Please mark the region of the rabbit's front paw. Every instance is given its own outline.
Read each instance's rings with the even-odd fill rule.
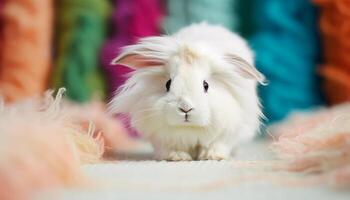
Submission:
[[[229,158],[230,154],[227,148],[223,146],[212,146],[214,147],[206,148],[201,148],[199,152],[198,159],[199,160],[225,160]]]
[[[163,156],[162,160],[175,161],[191,161],[192,159],[191,155],[189,153],[182,151],[170,151],[170,152],[164,155]]]

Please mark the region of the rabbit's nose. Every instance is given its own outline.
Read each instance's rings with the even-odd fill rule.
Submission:
[[[186,109],[179,107],[179,110],[182,112],[187,114],[188,113],[194,109],[192,108]]]
[[[194,106],[192,104],[189,99],[185,98],[181,98],[180,101],[179,101],[177,106],[180,113],[183,113],[188,114],[190,111],[194,110]]]

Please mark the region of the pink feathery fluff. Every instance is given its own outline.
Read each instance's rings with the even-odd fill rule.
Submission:
[[[128,136],[127,132],[121,122],[117,120],[113,117],[107,113],[107,109],[105,103],[96,101],[91,102],[84,104],[78,104],[70,102],[64,101],[61,108],[64,112],[69,114],[74,122],[80,124],[86,131],[89,127],[93,129],[93,135],[99,135],[103,138],[104,144],[104,152],[108,152],[123,151],[127,150],[131,148],[135,145],[135,142]]]
[[[279,135],[279,139],[272,144],[272,148],[282,160],[288,161],[288,165],[287,169],[291,171],[319,173],[330,183],[339,186],[350,186],[350,102],[327,109],[324,109],[310,113],[302,114],[302,113],[291,115],[286,121],[271,127],[270,130],[273,134]]]
[[[88,105],[81,107],[62,102],[63,89],[60,89],[55,99],[52,97],[51,93],[47,93],[44,98],[33,99],[8,105],[1,104],[0,109],[0,199],[28,199],[40,192],[50,189],[50,190],[62,187],[77,186],[84,186],[89,183],[81,170],[81,164],[96,162],[100,160],[104,151],[104,132],[112,132],[115,134],[124,134],[119,126],[115,125],[115,120],[109,119],[98,106],[92,106],[92,110],[88,111]],[[119,140],[124,138],[118,136]],[[111,135],[105,138],[112,138]],[[119,144],[125,141],[120,140]],[[116,141],[113,145],[117,145]]]

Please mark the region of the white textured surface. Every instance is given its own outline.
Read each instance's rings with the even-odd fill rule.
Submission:
[[[138,161],[125,161],[109,162],[93,165],[86,165],[83,168],[87,175],[94,181],[95,185],[94,189],[79,189],[62,191],[61,195],[58,199],[84,199],[88,200],[101,199],[163,199],[169,200],[176,199],[260,199],[279,200],[294,199],[292,200],[307,199],[327,200],[336,199],[350,199],[350,193],[338,191],[325,186],[295,186],[280,183],[284,176],[288,180],[290,174],[286,174],[278,173],[278,182],[272,177],[276,176],[266,176],[274,173],[261,167],[257,168],[245,161],[250,160],[265,160],[272,157],[267,148],[266,142],[257,142],[242,148],[233,161],[210,161],[176,162]]]

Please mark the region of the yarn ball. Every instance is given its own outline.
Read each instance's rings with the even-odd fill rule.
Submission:
[[[168,15],[165,20],[164,29],[166,33],[173,33],[183,27],[191,24],[197,22],[207,21],[208,23],[215,24],[219,24],[233,30],[237,27],[238,20],[237,19],[236,12],[237,0],[219,0],[215,1],[209,0],[190,0],[192,1],[184,0],[168,1],[167,9]]]
[[[51,64],[52,23],[53,11],[53,0],[44,0],[39,3],[35,0],[2,0],[0,3],[0,87],[0,95],[4,98],[6,102],[14,102],[32,96],[39,95],[47,89],[47,85]]]
[[[107,75],[108,83],[108,88],[109,94],[113,94],[116,89],[126,80],[126,74],[132,71],[131,69],[120,66],[115,66],[110,64],[113,59],[119,54],[121,48],[125,46],[136,42],[139,38],[147,36],[158,35],[160,32],[160,25],[163,13],[161,1],[159,0],[136,0],[132,1],[126,0],[116,0],[114,10],[112,16],[112,22],[111,26],[113,30],[113,33],[111,37],[104,45],[102,52],[102,61],[104,69]],[[144,16],[146,12],[148,16]]]
[[[319,80],[316,74],[316,68],[319,60],[320,48],[317,31],[317,14],[315,9],[308,0],[296,0],[292,1],[278,0],[270,0],[260,1],[256,0],[254,4],[254,14],[253,19],[256,30],[251,39],[250,43],[256,54],[256,66],[266,77],[269,83],[268,86],[264,86],[260,87],[259,91],[262,102],[264,108],[264,112],[268,119],[267,123],[272,123],[284,118],[290,111],[309,108],[319,105],[322,101],[319,85]]]
[[[349,54],[350,50],[350,1],[346,0],[314,0],[313,2],[321,9],[321,15],[319,19],[319,24],[322,34],[322,38],[324,46],[324,56],[325,60],[319,71],[325,80],[323,86],[328,102],[334,104],[350,101],[350,58]]]
[[[67,96],[73,100],[81,102],[87,101],[93,97],[98,96],[103,97],[105,88],[104,83],[99,66],[99,52],[105,37],[107,25],[107,20],[110,13],[109,0],[61,0],[58,2],[57,15],[57,52],[54,71],[53,84],[55,88],[63,87],[67,87]]]

